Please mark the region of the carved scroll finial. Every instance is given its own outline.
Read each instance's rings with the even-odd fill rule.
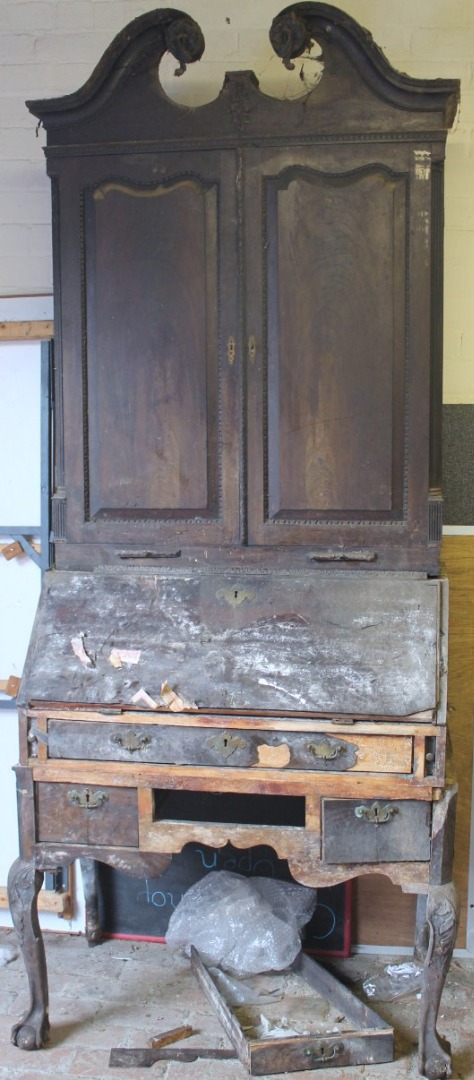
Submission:
[[[276,54],[282,58],[284,66],[289,70],[294,70],[295,65],[290,61],[310,49],[313,40],[308,23],[294,10],[285,10],[274,18],[270,31],[270,40]]]
[[[440,80],[416,79],[395,70],[387,60],[381,50],[373,41],[371,34],[346,13],[333,5],[319,0],[297,0],[274,17],[269,36],[272,46],[287,68],[291,70],[294,66],[291,61],[309,49],[315,40],[321,47],[325,64],[334,63],[336,72],[342,55],[375,94],[396,107],[418,112],[425,110],[435,113],[440,112],[446,127],[452,126],[459,98],[459,82],[455,80]]]
[[[46,129],[75,121],[83,121],[108,105],[132,77],[157,68],[165,52],[170,52],[180,64],[175,73],[180,76],[186,69],[186,65],[199,60],[204,52],[205,41],[198,23],[183,11],[172,8],[161,8],[144,13],[132,21],[118,34],[104,54],[87,82],[77,91],[59,98],[26,102],[32,114],[40,118]]]
[[[179,62],[179,67],[175,72],[176,77],[182,75],[186,69],[186,65],[200,59],[204,51],[205,44],[203,35],[198,24],[187,15],[183,15],[170,23],[165,32],[165,40],[167,49]]]

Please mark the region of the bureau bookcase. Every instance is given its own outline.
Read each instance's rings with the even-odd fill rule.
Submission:
[[[308,94],[292,102],[264,95],[253,72],[232,72],[215,100],[194,109],[174,104],[160,87],[159,61],[168,49],[182,73],[205,49],[200,27],[184,13],[166,7],[140,16],[119,34],[84,87],[72,95],[27,104],[47,130],[46,164],[52,182],[55,298],[54,471],[51,512],[55,565],[46,575],[20,693],[21,761],[17,768],[21,853],[10,874],[10,902],[31,985],[31,1008],[12,1033],[19,1048],[39,1048],[49,1032],[46,966],[35,906],[44,871],[79,858],[142,874],[159,874],[189,841],[244,848],[269,843],[301,884],[325,886],[376,871],[420,897],[416,951],[426,957],[420,1021],[420,1071],[432,1080],[450,1076],[450,1046],[436,1034],[437,1008],[455,937],[457,910],[451,873],[455,794],[446,754],[446,584],[438,579],[441,530],[440,410],[442,315],[443,166],[446,137],[459,101],[457,81],[412,79],[393,70],[365,30],[334,6],[297,2],[276,16],[269,33],[273,48],[288,67],[316,41],[321,50],[321,79]],[[339,1038],[332,1064],[351,1064],[350,1052]]]

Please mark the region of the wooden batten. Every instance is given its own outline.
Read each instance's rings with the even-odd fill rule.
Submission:
[[[54,324],[52,320],[14,321],[0,321],[0,341],[4,341],[47,340],[52,339],[54,335]]]
[[[73,910],[73,899],[70,891],[57,893],[51,890],[41,890],[38,899],[38,910],[41,912],[57,914],[61,918],[68,919],[72,918]],[[0,886],[0,908],[9,908],[8,890],[6,886]]]

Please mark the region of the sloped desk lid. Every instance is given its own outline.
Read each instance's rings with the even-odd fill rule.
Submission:
[[[295,575],[290,573],[238,573],[140,570],[46,573],[20,692],[20,704],[44,702],[127,706],[141,687],[164,708],[160,688],[165,681],[183,698],[206,710],[270,711],[283,714],[328,712],[403,716],[437,708],[441,598],[440,582],[402,574]],[[140,659],[116,669],[110,660],[112,649],[139,650]],[[81,636],[91,664],[78,658],[70,641]]]

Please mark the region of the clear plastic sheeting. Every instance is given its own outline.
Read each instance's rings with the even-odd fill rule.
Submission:
[[[218,967],[210,967],[209,971],[216,985],[228,1004],[235,1006],[258,1004],[272,1004],[276,1001],[281,1000],[282,993],[276,990],[272,991],[267,994],[258,992],[244,982],[233,979]]]
[[[417,993],[421,990],[424,968],[413,962],[405,962],[398,964],[390,964],[386,966],[383,972],[365,979],[362,984],[365,995],[375,1001],[390,1001]]]
[[[287,968],[294,960],[301,948],[300,933],[313,914],[316,904],[317,891],[297,884],[260,877],[246,878],[227,871],[216,871],[210,873],[191,887],[185,894],[171,917],[166,937],[168,943],[182,948],[188,955],[192,944],[196,948],[207,966],[217,966],[234,976],[241,977],[267,971],[278,971]]]

